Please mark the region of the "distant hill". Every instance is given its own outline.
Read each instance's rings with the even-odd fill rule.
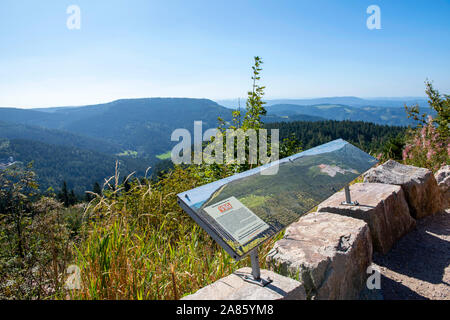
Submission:
[[[268,100],[267,105],[285,104],[308,105],[331,104],[336,104],[345,105],[353,107],[369,107],[367,106],[375,107],[398,108],[403,108],[405,104],[409,106],[417,104],[421,107],[428,107],[428,103],[426,98],[418,97],[385,98],[369,99],[365,99],[349,96],[351,97],[331,97],[311,99],[290,99]]]
[[[231,119],[231,111],[210,100],[204,99],[172,98],[150,98],[146,99],[129,99],[119,100],[109,103],[82,107],[52,108],[44,112],[43,109],[31,110],[0,108],[0,119],[5,121],[67,131],[79,135],[107,141],[109,144],[118,146],[123,150],[137,151],[138,156],[153,157],[159,154],[167,152],[175,144],[170,141],[171,132],[178,128],[184,128],[193,131],[193,125],[195,120],[202,120],[204,130],[217,126],[217,117],[221,117],[226,121]]]
[[[263,124],[264,123],[282,122],[299,121],[321,121],[326,120],[326,119],[322,117],[303,114],[298,114],[292,113],[292,114],[280,116],[271,114],[262,117]]]
[[[308,105],[331,104],[337,104],[355,107],[362,107],[371,106],[376,107],[403,108],[406,103],[409,106],[417,104],[421,107],[428,107],[428,103],[426,97],[406,97],[384,98],[365,99],[351,96],[345,97],[330,97],[306,99],[273,99],[265,100],[267,106],[281,104]],[[227,100],[217,100],[217,103],[229,108],[237,108],[238,104],[238,99],[229,99]],[[241,106],[245,106],[245,100],[241,98]]]
[[[51,187],[58,191],[63,181],[67,182],[69,188],[74,190],[78,195],[83,195],[85,190],[92,190],[92,186],[94,182],[104,183],[104,178],[114,175],[116,158],[121,162],[120,169],[122,177],[136,170],[138,176],[143,176],[150,163],[139,159],[117,157],[103,154],[98,152],[71,147],[51,145],[42,142],[20,139],[0,139],[0,159],[4,158],[13,157],[15,161],[21,162],[23,166],[32,161],[34,162],[33,169],[37,175],[37,180],[40,186],[40,190],[44,191]]]
[[[331,104],[310,105],[306,106],[291,104],[278,104],[266,107],[268,115],[286,116],[291,117],[298,114],[321,117],[326,119],[335,120],[346,120],[372,122],[373,123],[400,126],[406,126],[414,123],[413,121],[407,118],[405,110],[401,108],[371,107],[352,107],[347,105]],[[435,114],[430,108],[421,108],[421,110],[429,114]]]

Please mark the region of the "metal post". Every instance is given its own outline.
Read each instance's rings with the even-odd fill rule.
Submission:
[[[249,255],[251,256],[252,274],[254,280],[260,280],[260,272],[259,259],[257,250],[255,250]]]
[[[344,189],[345,191],[345,198],[346,203],[351,203],[351,199],[350,190],[348,185],[346,185]]]
[[[261,286],[262,287],[263,287],[272,282],[273,282],[273,280],[269,278],[265,279],[261,278],[259,262],[259,259],[257,249],[254,249],[250,254],[252,269],[252,271],[251,276],[246,274],[244,275],[240,275],[243,279],[244,281]]]
[[[356,206],[360,204],[356,201],[352,202],[351,200],[351,196],[350,192],[349,185],[346,185],[344,189],[345,195],[345,201],[341,202],[341,205],[345,205]]]

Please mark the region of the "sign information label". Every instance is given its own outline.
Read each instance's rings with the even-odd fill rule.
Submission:
[[[267,224],[233,196],[203,209],[227,232],[239,243],[243,245],[253,239],[257,235],[268,229],[269,225]]]

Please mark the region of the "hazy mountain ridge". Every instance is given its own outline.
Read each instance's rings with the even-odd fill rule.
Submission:
[[[321,121],[326,120],[326,119],[322,117],[304,114],[299,114],[293,113],[289,115],[281,115],[269,114],[265,116],[262,116],[261,120],[262,118],[263,123],[285,122],[300,121]]]
[[[267,106],[279,104],[309,105],[330,104],[340,104],[355,107],[363,107],[367,106],[403,108],[406,103],[409,106],[417,104],[421,107],[428,107],[427,97],[391,97],[369,98],[362,98],[351,96],[343,96],[341,97],[328,97],[304,99],[269,99],[265,100]],[[217,103],[229,108],[238,108],[238,99],[225,99],[223,100],[216,100]],[[241,106],[245,106],[245,100],[241,99],[244,103],[241,102]]]

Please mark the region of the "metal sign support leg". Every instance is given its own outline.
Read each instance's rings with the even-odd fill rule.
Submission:
[[[243,280],[250,283],[258,285],[263,287],[272,282],[273,282],[273,280],[269,278],[265,279],[261,278],[260,272],[259,259],[257,249],[250,253],[252,269],[252,276],[246,275],[243,276]]]
[[[356,201],[352,202],[350,192],[349,185],[346,185],[344,189],[345,195],[345,201],[341,202],[341,205],[345,205],[356,206],[360,204]]]

